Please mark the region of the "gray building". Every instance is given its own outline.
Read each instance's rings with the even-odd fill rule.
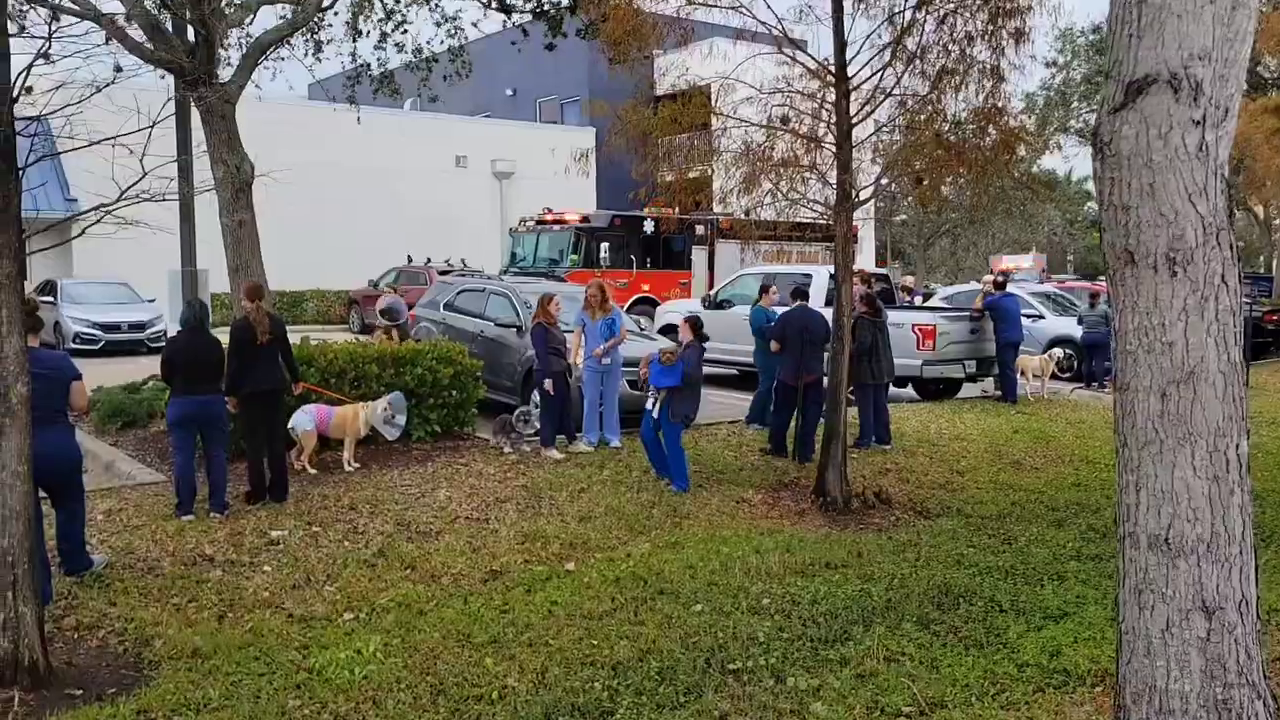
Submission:
[[[533,21],[473,40],[464,46],[470,67],[465,77],[458,78],[442,54],[433,76],[425,84],[414,73],[401,67],[392,72],[399,91],[395,96],[375,95],[367,83],[353,89],[346,87],[349,70],[309,84],[308,96],[310,100],[346,103],[353,97],[358,104],[500,119],[596,127],[597,201],[602,209],[638,209],[646,203],[645,182],[634,177],[632,157],[624,150],[610,145],[610,127],[618,109],[635,100],[653,96],[653,61],[624,66],[610,65],[599,42],[578,37],[579,20],[565,22],[565,38],[548,38],[543,24]],[[718,37],[773,44],[777,41],[772,36],[718,24],[663,17],[677,28],[667,46],[676,47]]]

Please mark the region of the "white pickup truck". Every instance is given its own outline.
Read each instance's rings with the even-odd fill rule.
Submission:
[[[895,387],[910,387],[924,400],[954,399],[966,382],[975,382],[995,375],[995,345],[990,322],[972,318],[969,310],[897,304],[897,294],[888,273],[871,270],[878,296],[886,300],[891,294],[895,302],[886,306],[896,373]],[[771,265],[741,269],[699,300],[687,299],[669,301],[656,308],[655,327],[660,335],[674,337],[680,319],[691,312],[701,315],[710,338],[704,359],[707,365],[752,372],[754,342],[749,325],[749,313],[762,282],[776,285],[785,304],[791,289],[799,284],[810,288],[811,304],[831,320],[835,295],[835,268],[828,265]]]

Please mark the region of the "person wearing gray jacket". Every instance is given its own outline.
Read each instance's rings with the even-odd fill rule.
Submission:
[[[871,448],[890,449],[892,445],[888,401],[888,389],[895,376],[894,365],[885,309],[880,300],[872,293],[858,293],[856,301],[856,311],[853,330],[850,376],[858,409],[859,435],[853,446],[854,450]]]
[[[1084,388],[1091,388],[1096,384],[1097,390],[1108,390],[1106,365],[1110,362],[1111,346],[1111,332],[1113,317],[1111,309],[1101,301],[1101,291],[1093,290],[1089,292],[1088,305],[1080,311],[1076,322],[1083,329],[1081,342],[1085,356],[1083,370]]]

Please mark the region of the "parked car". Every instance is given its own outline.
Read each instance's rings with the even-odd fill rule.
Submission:
[[[41,336],[42,343],[60,350],[74,351],[79,350],[146,350],[156,352],[162,350],[168,337],[167,325],[163,313],[152,298],[143,298],[127,282],[105,279],[54,278],[41,281],[32,289],[40,304],[40,314],[46,324]]]
[[[404,298],[408,307],[413,307],[438,277],[448,276],[460,272],[478,273],[482,271],[467,266],[464,259],[459,266],[450,262],[434,263],[429,258],[422,264],[414,264],[409,256],[407,264],[391,268],[375,279],[370,279],[364,287],[350,291],[347,310],[348,328],[355,335],[370,333],[376,323],[375,306],[379,297],[390,287],[394,287],[399,295]]]
[[[510,405],[540,405],[534,374],[534,353],[529,334],[536,300],[543,292],[553,292],[560,296],[563,309],[559,324],[567,335],[572,335],[574,318],[583,304],[585,288],[581,285],[531,278],[502,278],[466,273],[441,277],[419,300],[411,312],[411,338],[419,341],[445,337],[467,346],[471,354],[483,363],[482,378],[489,399]],[[628,340],[620,347],[623,357],[623,382],[620,398],[620,411],[623,416],[638,417],[643,413],[646,395],[640,388],[639,363],[643,357],[669,344],[660,337],[645,332],[627,315]],[[581,419],[581,378],[580,374],[572,379],[574,418]]]
[[[1079,280],[1051,280],[1046,284],[1070,295],[1082,306],[1087,304],[1090,293],[1096,290],[1101,293],[1101,302],[1105,304],[1109,303],[1108,290],[1106,282]]]
[[[896,378],[894,385],[903,389],[909,385],[924,401],[954,398],[965,385],[995,374],[995,346],[990,324],[971,319],[970,313],[934,307],[899,304],[893,282],[886,272],[872,272],[876,294],[886,302]],[[673,300],[660,305],[656,314],[656,325],[663,336],[673,332],[682,316],[697,312],[703,319],[710,338],[705,355],[705,364],[752,373],[754,340],[750,332],[748,317],[760,285],[766,282],[777,285],[784,302],[793,286],[802,285],[809,288],[812,305],[831,320],[835,297],[835,267],[827,265],[772,265],[742,269],[700,300]]]
[[[1076,379],[1082,369],[1083,352],[1081,342],[1082,330],[1077,321],[1081,305],[1070,295],[1046,284],[1026,282],[1009,283],[1008,291],[1017,297],[1022,308],[1024,339],[1021,348],[1022,355],[1041,355],[1053,348],[1061,348],[1065,353],[1054,371],[1062,379]],[[977,282],[942,288],[926,305],[971,309],[982,290]]]

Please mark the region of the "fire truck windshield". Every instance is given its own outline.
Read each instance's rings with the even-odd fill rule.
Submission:
[[[521,269],[554,268],[575,268],[581,266],[581,252],[583,241],[581,235],[573,230],[547,230],[516,231],[511,233],[511,240],[506,267]]]

